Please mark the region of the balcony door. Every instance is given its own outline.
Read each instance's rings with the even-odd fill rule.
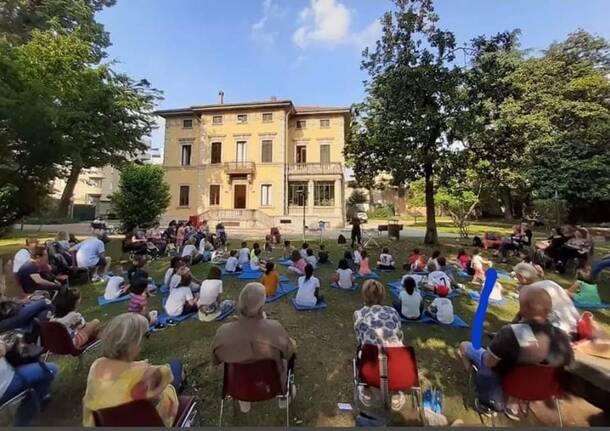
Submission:
[[[297,145],[296,148],[296,164],[303,164],[307,163],[307,147],[304,145]]]
[[[247,186],[244,184],[234,184],[234,209],[246,209],[246,200]]]
[[[236,144],[236,162],[241,163],[243,163],[247,161],[246,141],[238,141]]]

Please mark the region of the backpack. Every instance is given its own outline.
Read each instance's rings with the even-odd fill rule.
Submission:
[[[344,235],[340,234],[338,237],[338,241],[337,239],[338,244],[346,244],[346,239]]]

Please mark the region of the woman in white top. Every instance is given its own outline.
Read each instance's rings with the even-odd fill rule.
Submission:
[[[400,292],[399,297],[399,302],[394,303],[394,307],[399,313],[403,317],[409,320],[419,320],[424,309],[424,302],[419,290],[416,289],[417,284],[415,279],[407,275],[401,282],[403,288]]]
[[[302,306],[311,307],[324,302],[324,297],[319,293],[320,287],[319,280],[315,277],[313,277],[313,269],[312,265],[308,264],[305,267],[305,275],[298,278],[298,291],[295,299],[296,303]]]
[[[341,259],[339,262],[338,267],[334,281],[340,288],[345,289],[351,289],[353,285],[354,280],[353,271],[349,267],[349,265],[346,259]]]
[[[261,250],[262,249],[258,248],[254,250],[250,260],[250,270],[253,271],[263,271],[264,269],[264,265],[262,261],[260,259]]]
[[[223,283],[221,279],[221,272],[219,268],[213,265],[209,270],[207,279],[202,282],[200,289],[200,294],[197,303],[198,307],[207,306],[214,304],[218,304],[220,301],[220,295],[223,291]]]
[[[197,311],[197,303],[190,286],[193,281],[191,273],[188,268],[184,267],[179,272],[181,279],[178,286],[170,289],[170,293],[165,306],[165,310],[169,316],[176,317]]]

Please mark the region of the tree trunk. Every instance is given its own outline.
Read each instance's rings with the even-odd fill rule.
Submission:
[[[512,220],[513,218],[513,209],[511,193],[509,188],[504,188],[502,191],[502,197],[504,209],[504,219],[507,220]]]
[[[67,217],[69,208],[74,191],[76,185],[80,174],[82,169],[80,165],[72,165],[71,170],[61,197],[57,212],[58,216]]]
[[[433,172],[432,163],[428,161],[424,163],[425,185],[425,192],[426,214],[426,231],[424,243],[428,245],[434,245],[438,244],[438,236],[436,224],[434,193]]]

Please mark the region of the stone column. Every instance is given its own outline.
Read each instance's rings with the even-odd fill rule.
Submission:
[[[309,179],[308,184],[308,191],[307,210],[307,214],[309,215],[313,215],[314,213],[314,181]]]

